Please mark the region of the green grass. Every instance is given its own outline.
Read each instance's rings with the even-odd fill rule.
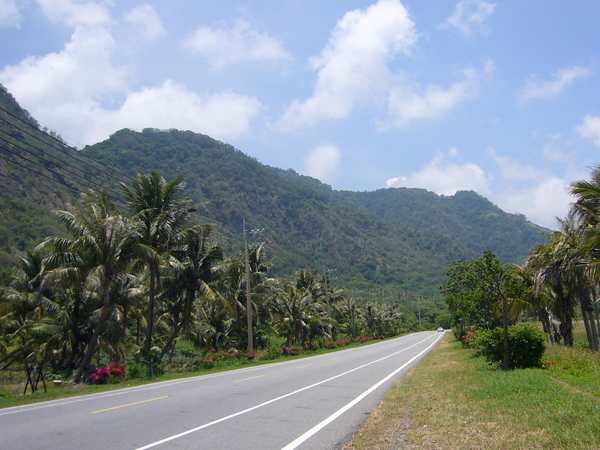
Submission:
[[[600,448],[600,356],[584,349],[553,346],[545,356],[546,368],[508,371],[494,370],[481,358],[476,358],[447,333],[442,342],[396,384],[347,448],[478,448],[577,449]]]

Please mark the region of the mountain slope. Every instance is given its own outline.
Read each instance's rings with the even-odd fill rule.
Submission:
[[[0,207],[0,267],[5,273],[19,250],[30,249],[47,236],[64,233],[50,210],[66,208],[66,202],[74,202],[81,191],[91,188],[107,190],[110,197],[119,202],[118,182],[128,182],[140,171],[158,170],[168,180],[182,175],[186,183],[186,194],[196,203],[204,204],[197,220],[214,224],[217,238],[228,256],[243,250],[243,225],[261,232],[251,235],[251,241],[264,242],[275,275],[290,276],[297,268],[333,269],[344,286],[364,289],[386,285],[436,295],[438,285],[444,281],[445,267],[453,260],[479,256],[483,250],[492,250],[504,261],[520,262],[529,249],[542,240],[541,229],[519,216],[506,214],[484,198],[471,191],[444,198],[420,189],[390,189],[360,193],[337,191],[315,179],[264,165],[229,145],[190,131],[148,129],[138,132],[126,129],[116,132],[108,139],[77,152],[65,145],[56,134],[48,135],[16,102],[6,90],[0,91],[0,137],[2,156],[0,163]]]
[[[387,222],[417,229],[426,229],[450,238],[473,256],[480,256],[485,250],[491,250],[504,262],[522,263],[532,246],[540,242],[542,233],[550,231],[526,221],[523,215],[506,213],[485,198],[472,191],[460,191],[452,196],[441,196],[423,189],[384,189],[371,192],[333,192],[334,197],[341,203],[361,211],[373,213]]]
[[[263,230],[255,240],[266,242],[277,274],[288,275],[301,266],[337,268],[339,279],[361,286],[372,284],[393,284],[409,289],[432,293],[443,280],[446,265],[456,259],[478,256],[483,250],[491,249],[508,261],[520,262],[530,247],[541,241],[540,229],[520,216],[508,215],[475,193],[460,193],[452,197],[443,198],[423,190],[395,189],[364,193],[355,193],[336,191],[314,179],[263,165],[227,144],[188,131],[147,129],[141,132],[121,130],[105,141],[86,148],[81,151],[108,165],[122,168],[132,177],[137,170],[157,170],[169,179],[182,175],[187,183],[187,193],[195,202],[204,203],[203,220],[215,223],[227,250],[239,251],[244,218],[249,227]],[[487,235],[489,230],[505,231],[514,225],[514,236]]]

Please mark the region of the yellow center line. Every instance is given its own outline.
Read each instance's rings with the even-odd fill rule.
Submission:
[[[308,364],[306,365],[296,367],[298,368],[304,368],[312,366],[314,364]]]
[[[118,406],[92,412],[90,413],[92,414],[104,412],[117,409],[126,407],[145,403],[162,399],[168,398],[170,396],[165,396],[157,398],[156,398],[137,402]]]
[[[263,377],[267,376],[263,374],[264,375],[261,375],[253,377],[243,379],[235,381],[237,384],[237,382],[241,382],[246,381]]]
[[[332,361],[339,360],[343,358],[341,357],[335,357],[337,358],[333,358]]]

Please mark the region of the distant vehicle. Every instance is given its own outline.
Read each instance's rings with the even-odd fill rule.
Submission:
[[[444,332],[444,328],[443,327],[439,327],[437,330],[437,332]]]

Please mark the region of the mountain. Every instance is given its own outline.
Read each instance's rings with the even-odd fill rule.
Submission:
[[[493,250],[503,261],[521,263],[530,248],[543,240],[543,229],[525,220],[524,216],[508,214],[474,192],[460,192],[453,196],[443,197],[421,189],[387,189],[361,193],[333,190],[330,186],[292,171],[266,166],[229,145],[191,131],[146,129],[140,132],[124,129],[115,133],[108,139],[76,152],[63,144],[58,135],[48,136],[5,90],[0,102],[0,124],[3,158],[0,168],[3,207],[0,222],[1,249],[6,255],[34,246],[47,234],[62,233],[49,211],[74,201],[76,192],[89,188],[106,188],[115,201],[119,201],[118,182],[129,182],[140,171],[158,170],[167,180],[183,175],[186,185],[186,194],[196,203],[202,204],[199,221],[213,224],[219,242],[227,255],[243,250],[243,229],[259,230],[251,235],[251,242],[264,242],[275,275],[290,276],[297,268],[336,269],[335,276],[346,286],[361,289],[388,286],[435,296],[445,276],[445,267],[454,260],[480,256],[483,250]],[[29,145],[38,148],[17,166],[17,154],[25,152]],[[4,206],[12,204],[11,211],[21,209],[18,221],[15,213],[4,214]],[[28,227],[33,228],[27,235],[20,232]],[[24,133],[28,128],[36,139]]]

